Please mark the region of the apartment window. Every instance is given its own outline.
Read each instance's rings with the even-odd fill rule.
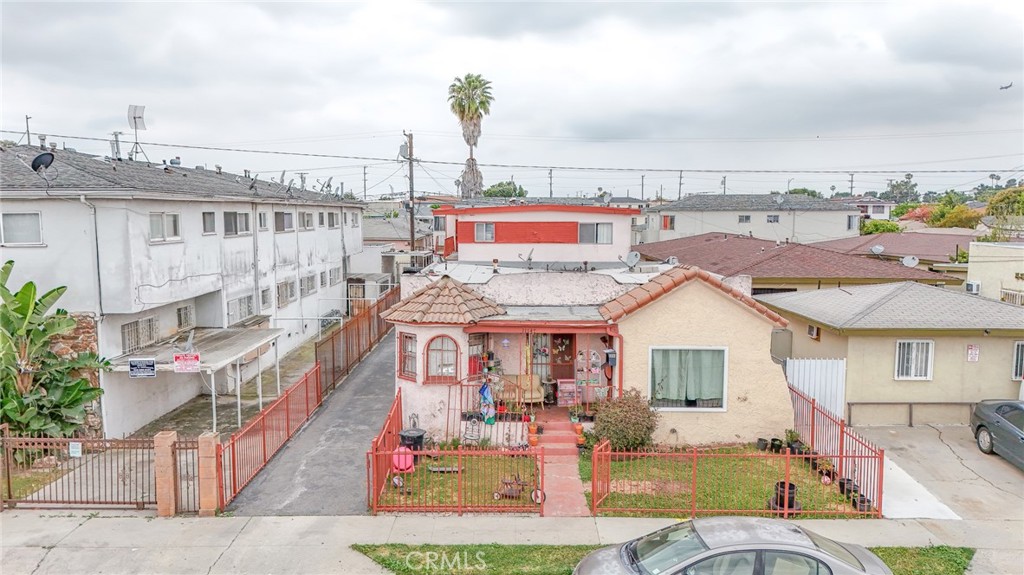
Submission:
[[[739,215],[738,218],[738,223],[743,224],[747,224],[751,223],[751,216],[749,215]]]
[[[300,211],[298,216],[300,229],[306,230],[310,230],[314,228],[313,219],[313,212],[304,212]]]
[[[250,214],[245,212],[233,212],[226,211],[224,214],[224,236],[233,236],[250,233]]]
[[[215,212],[202,212],[203,234],[212,234],[216,233],[215,218]]]
[[[5,213],[0,216],[0,243],[10,245],[22,244],[26,245],[37,244],[42,244],[40,212],[29,212],[27,213]]]
[[[194,315],[194,307],[191,303],[184,306],[177,307],[176,311],[177,321],[177,327],[179,331],[182,330],[193,328],[195,324]]]
[[[294,281],[286,281],[277,284],[277,307],[282,308],[296,299],[296,289]]]
[[[353,225],[352,227],[356,228],[360,227],[361,218],[361,214],[358,212],[354,212],[352,215],[352,219]]]
[[[349,222],[349,216],[348,212],[343,212],[343,217],[344,225],[347,226]]]
[[[401,377],[415,380],[416,376],[416,335],[404,333],[400,337],[399,360],[399,376]]]
[[[328,227],[332,229],[338,227],[338,214],[335,212],[330,212],[327,214],[328,222]]]
[[[494,242],[494,223],[475,223],[475,242]]]
[[[857,215],[847,215],[847,230],[859,229],[859,224],[861,216]]]
[[[121,328],[122,352],[126,354],[135,352],[148,345],[153,343],[157,340],[159,333],[159,325],[157,317],[148,317],[122,324]]]
[[[662,230],[675,230],[675,216],[664,215],[662,218]]]
[[[771,224],[772,223],[779,223],[780,221],[780,216],[776,214],[770,214],[768,215],[767,216],[767,223]]]
[[[320,272],[319,277],[320,275],[320,287],[327,287],[327,272]]]
[[[446,217],[442,216],[433,216],[433,231],[446,231]]]
[[[332,286],[340,283],[341,279],[341,267],[336,267],[329,270],[329,281]]]
[[[263,288],[260,292],[261,305],[261,309],[266,310],[272,306],[271,292],[270,288]]]
[[[150,242],[156,242],[171,241],[180,239],[179,214],[161,212],[159,213],[150,213]]]
[[[301,278],[300,283],[300,296],[305,297],[317,291],[317,278],[315,273]]]
[[[612,223],[579,223],[578,239],[580,244],[612,244]]]
[[[267,212],[258,212],[258,224],[260,230],[268,230],[268,216]]]
[[[726,390],[726,372],[727,352],[726,348],[651,348],[650,390],[651,406],[659,408],[696,409],[723,409]]]
[[[277,211],[279,212],[275,212],[275,231],[278,232],[294,231],[294,214],[290,212]]]
[[[871,213],[874,214],[884,214],[885,212],[885,206],[877,205],[871,207]]]
[[[227,321],[228,325],[232,325],[243,320],[255,315],[254,301],[252,295],[248,295],[229,301],[227,307]]]
[[[934,342],[930,340],[897,340],[895,379],[900,380],[932,380],[933,353]]]
[[[319,212],[318,215],[318,227],[324,227],[325,225],[325,212]]]
[[[427,376],[426,383],[453,383],[457,381],[458,350],[455,341],[447,336],[438,336],[431,340],[427,347]]]
[[[1017,380],[1024,380],[1024,341],[1017,341],[1014,345],[1012,379]]]

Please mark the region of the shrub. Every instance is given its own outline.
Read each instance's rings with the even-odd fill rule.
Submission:
[[[900,227],[898,223],[884,220],[864,220],[861,225],[861,235],[869,235],[881,233],[897,233],[901,231]]]
[[[598,437],[609,440],[612,449],[629,451],[649,447],[653,442],[652,437],[658,422],[658,413],[651,409],[646,399],[636,390],[626,391],[623,396],[600,404],[596,414],[594,431]]]

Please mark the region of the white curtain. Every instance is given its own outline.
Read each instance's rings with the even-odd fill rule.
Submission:
[[[722,400],[724,393],[724,350],[657,349],[652,351],[651,377],[652,389],[652,399],[668,404],[680,402],[679,406],[683,406],[685,402],[695,402],[699,400]]]
[[[612,244],[612,224],[608,223],[596,224],[597,231],[596,232],[596,244]]]
[[[455,376],[456,350],[455,342],[451,338],[442,336],[432,340],[429,346],[428,353],[428,376]]]

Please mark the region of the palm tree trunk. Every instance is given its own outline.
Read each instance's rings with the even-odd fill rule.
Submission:
[[[470,159],[474,159],[473,151],[473,147],[471,144],[469,147],[469,157]]]

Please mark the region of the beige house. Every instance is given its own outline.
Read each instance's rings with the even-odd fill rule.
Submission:
[[[967,276],[969,291],[982,297],[1001,301],[1024,307],[1024,243],[999,243],[971,242]]]
[[[972,405],[985,398],[1019,398],[1024,367],[1024,308],[919,283],[908,282],[757,296],[757,299],[789,320],[793,333],[792,358],[846,358],[845,400],[847,419],[855,425],[925,423],[966,423]]]

